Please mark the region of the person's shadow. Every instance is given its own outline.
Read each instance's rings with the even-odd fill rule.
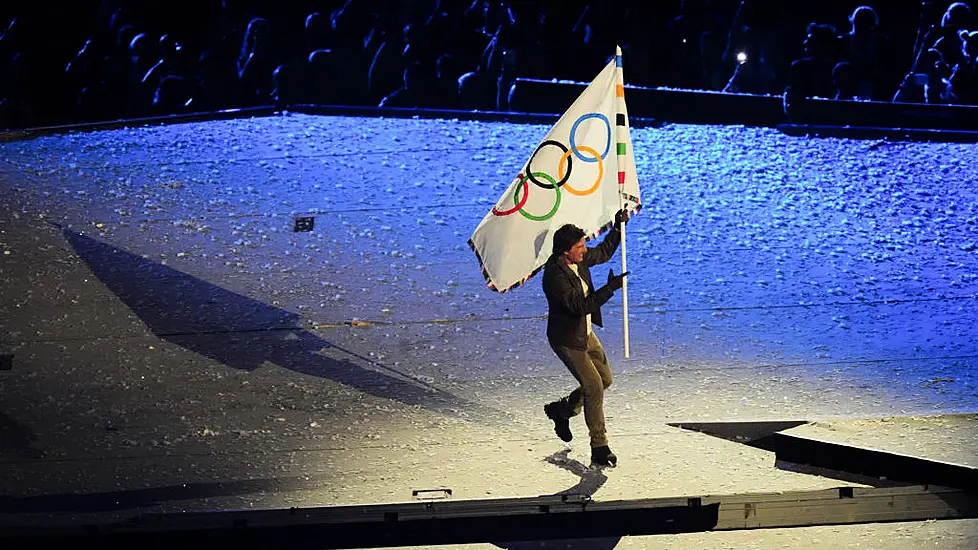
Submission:
[[[236,369],[253,371],[267,362],[301,373],[333,380],[371,395],[483,423],[502,423],[507,419],[504,413],[464,399],[409,376],[370,358],[335,345],[301,327],[299,315],[230,291],[174,269],[65,228],[59,228],[70,245],[96,276],[138,316],[157,337]],[[328,357],[322,353],[330,348],[358,361]]]
[[[601,467],[593,466],[589,468],[579,461],[568,458],[569,448],[545,457],[545,461],[580,477],[580,482],[565,490],[555,493],[555,495],[579,495],[583,497],[592,497],[604,484],[608,478],[604,474]],[[503,542],[493,542],[495,546],[508,550],[560,549],[569,550],[610,550],[616,547],[622,537],[600,537],[596,538],[560,539],[529,541]]]
[[[547,457],[545,461],[580,477],[580,482],[566,490],[556,493],[556,495],[581,495],[587,497],[591,497],[606,483],[608,478],[604,474],[602,468],[597,466],[587,467],[579,461],[568,457],[570,449],[565,449]]]

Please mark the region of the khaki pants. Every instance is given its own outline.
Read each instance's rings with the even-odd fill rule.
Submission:
[[[595,334],[591,333],[588,338],[587,350],[580,350],[551,344],[551,347],[579,383],[579,387],[571,392],[568,396],[560,400],[561,406],[566,417],[576,416],[583,408],[586,424],[589,430],[591,448],[608,445],[603,408],[604,390],[612,384],[612,373],[606,356],[602,346]]]

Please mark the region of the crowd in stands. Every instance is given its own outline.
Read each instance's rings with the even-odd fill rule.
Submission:
[[[516,78],[591,80],[619,44],[623,49],[626,82],[642,86],[854,100],[978,104],[978,25],[967,2],[897,0],[852,2],[837,0],[801,3],[778,0],[679,0],[656,2],[433,0],[297,0],[275,3],[252,0],[83,0],[73,3],[38,1],[0,9],[0,128],[137,117],[261,105],[318,104],[509,111],[512,86]]]

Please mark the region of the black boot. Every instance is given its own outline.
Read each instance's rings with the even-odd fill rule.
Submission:
[[[562,413],[562,407],[560,402],[556,401],[545,405],[544,409],[545,413],[554,423],[554,428],[555,432],[560,439],[565,442],[570,442],[573,438],[569,425],[569,418]]]
[[[593,464],[604,466],[616,466],[617,462],[617,458],[607,445],[603,446],[592,448],[592,452],[591,459]]]

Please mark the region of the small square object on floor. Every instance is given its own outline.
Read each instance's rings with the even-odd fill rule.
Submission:
[[[314,228],[314,216],[299,216],[295,218],[293,232],[311,232]]]

